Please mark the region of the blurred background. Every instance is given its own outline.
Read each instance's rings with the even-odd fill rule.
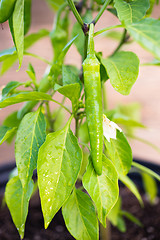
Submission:
[[[106,89],[109,109],[111,109],[118,105],[138,102],[140,104],[141,114],[141,122],[148,127],[145,129],[136,130],[136,136],[137,136],[151,142],[160,148],[160,66],[141,66],[138,79],[134,85],[129,96],[125,96],[121,95],[114,90],[108,80],[105,85]],[[26,72],[29,62],[32,62],[36,72],[37,79],[41,79],[47,65],[43,62],[37,59],[28,56],[24,56],[22,67],[19,72],[15,71],[19,68],[17,62],[7,73],[0,77],[0,86],[5,85],[10,81],[24,81],[28,80],[28,76]],[[41,29],[45,28],[51,31],[54,18],[54,14],[47,4],[45,0],[32,0],[33,3],[32,8],[32,24],[29,33],[36,32]],[[160,164],[160,153],[159,153],[149,146],[139,141],[130,141],[133,152],[133,156],[141,159],[147,161],[155,162]],[[111,54],[119,42],[107,37],[107,35],[95,37],[95,45],[96,51],[102,51],[105,57]],[[44,38],[31,47],[29,51],[30,52],[37,54],[49,60],[52,60],[52,50],[49,38]],[[121,50],[131,51],[135,52],[140,59],[140,64],[151,62],[154,58],[151,54],[143,49],[137,43],[132,43],[124,46]],[[9,29],[8,22],[7,22],[0,26],[0,51],[9,48],[13,46],[12,38]],[[14,143],[10,145],[3,143],[0,147],[0,165],[13,161],[14,161]],[[117,19],[110,13],[107,10],[96,26],[96,30],[100,30],[100,29],[111,25],[118,24]],[[76,64],[79,68],[81,65],[81,59],[75,47],[73,45],[67,54],[65,61],[70,64]],[[0,125],[2,124],[8,113],[10,113],[14,110],[18,109],[21,104],[17,104],[0,110]],[[152,16],[157,19],[160,18],[160,4],[154,8]],[[71,23],[73,26],[75,20],[71,13]]]

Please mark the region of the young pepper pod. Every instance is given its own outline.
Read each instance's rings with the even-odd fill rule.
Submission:
[[[102,101],[101,87],[100,74],[100,64],[98,60],[95,55],[94,46],[94,42],[93,38],[94,32],[94,25],[92,24],[90,25],[89,36],[87,53],[87,57],[84,61],[83,64],[84,80],[85,102],[85,106],[87,122],[89,133],[91,152],[91,156],[93,164],[95,170],[98,175],[101,175],[102,171],[102,163],[103,141],[103,122]]]
[[[14,9],[14,7],[16,0],[1,0],[0,3],[0,23],[2,23],[8,20],[12,14],[12,13]]]

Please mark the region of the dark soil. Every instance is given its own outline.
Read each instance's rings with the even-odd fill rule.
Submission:
[[[140,220],[143,224],[143,228],[138,227],[133,223],[126,220],[127,228],[127,232],[123,233],[119,232],[116,228],[112,227],[111,229],[112,233],[112,237],[111,240],[160,240],[160,199],[158,198],[155,205],[151,206],[146,199],[145,196],[143,197],[145,206],[144,209],[141,208],[138,202],[134,196],[126,189],[122,188],[121,193],[123,201],[123,210],[129,211]],[[39,201],[36,195],[31,199],[29,214],[27,220],[26,227],[25,236],[24,240],[72,240],[74,239],[68,232],[64,224],[63,218],[61,214],[59,213],[55,216],[48,229],[46,231],[43,227],[43,219],[42,215]],[[19,240],[19,236],[17,230],[13,224],[7,207],[4,207],[0,212],[0,240]]]

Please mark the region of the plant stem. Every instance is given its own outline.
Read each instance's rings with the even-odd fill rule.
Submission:
[[[47,60],[46,59],[35,54],[24,51],[24,55],[28,55],[38,59],[48,64],[49,65],[51,65],[51,63]]]
[[[105,10],[106,8],[109,4],[111,0],[106,0],[102,7],[95,18],[92,22],[94,25],[96,24],[101,16]]]
[[[117,28],[121,28],[124,26],[120,25],[113,25],[115,26],[110,26],[106,28],[102,29],[101,30],[94,33],[94,36],[96,36],[100,34],[105,32],[106,31],[111,30]]]
[[[68,3],[74,15],[78,22],[81,26],[83,29],[84,24],[82,19],[76,8],[74,3],[73,0],[67,0]]]
[[[50,101],[54,102],[59,105],[63,108],[68,112],[71,114],[72,114],[70,110],[66,107],[64,106],[59,102],[53,99]]]
[[[116,49],[114,51],[112,55],[112,56],[116,53],[117,53],[120,48],[121,48],[124,43],[125,43],[126,39],[127,30],[125,28],[120,42]]]
[[[111,240],[111,232],[110,223],[107,219],[107,226],[105,229],[101,223],[100,225],[100,234],[101,240]]]

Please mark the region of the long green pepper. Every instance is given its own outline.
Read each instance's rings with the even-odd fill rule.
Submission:
[[[89,37],[88,42],[87,57],[84,61],[83,64],[84,80],[85,102],[85,108],[86,112],[87,122],[89,133],[91,152],[91,156],[94,168],[97,174],[100,175],[102,174],[102,163],[103,141],[103,121],[102,102],[101,85],[100,76],[100,64],[98,60],[95,55],[94,46],[94,39],[93,41],[94,33],[94,25],[90,23]]]

